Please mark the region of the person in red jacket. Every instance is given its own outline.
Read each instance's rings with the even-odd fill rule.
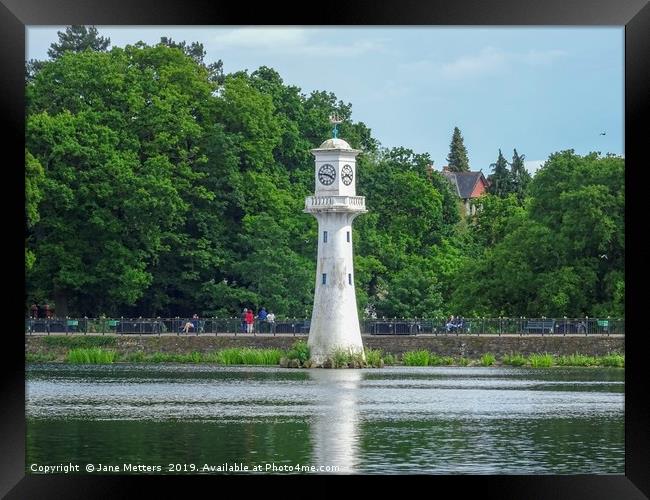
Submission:
[[[253,333],[254,316],[251,308],[246,312],[246,316],[245,318],[247,329],[247,333]]]

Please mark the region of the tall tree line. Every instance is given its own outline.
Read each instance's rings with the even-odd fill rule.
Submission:
[[[297,87],[285,84],[277,71],[264,66],[252,72],[224,74],[221,62],[206,64],[202,45],[164,39],[152,46],[143,43],[113,48],[95,31],[69,28],[46,61],[29,61],[27,76],[25,255],[27,290],[26,304],[53,302],[58,314],[171,316],[192,314],[230,316],[245,307],[265,306],[280,315],[309,316],[313,297],[317,232],[315,219],[302,212],[305,197],[313,193],[313,158],[309,151],[332,134],[328,117],[334,112],[343,119],[339,135],[364,152],[358,159],[357,191],[366,197],[369,212],[356,220],[354,233],[355,277],[360,312],[388,316],[429,316],[472,313],[549,314],[561,311],[620,311],[623,303],[623,218],[622,159],[613,157],[580,157],[569,151],[554,154],[531,182],[512,185],[512,195],[486,196],[476,217],[468,222],[458,216],[456,196],[445,177],[429,170],[430,156],[402,148],[383,149],[364,123],[352,120],[352,107],[325,90],[305,94]],[[469,169],[465,147],[459,148],[457,169]],[[524,160],[515,153],[510,172],[517,172]]]

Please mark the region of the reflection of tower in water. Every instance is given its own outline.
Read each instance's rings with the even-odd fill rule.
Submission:
[[[348,474],[356,472],[359,456],[359,438],[360,440],[358,397],[360,384],[362,377],[362,372],[358,370],[309,370],[310,378],[315,382],[318,394],[320,398],[317,403],[318,409],[312,428],[312,442],[313,452],[312,465],[317,467],[324,466],[339,466],[338,473]],[[321,473],[329,473],[322,469]]]

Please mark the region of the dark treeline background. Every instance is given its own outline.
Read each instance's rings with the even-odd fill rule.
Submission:
[[[205,64],[203,46],[163,38],[159,44],[109,48],[109,42],[92,29],[75,27],[61,33],[47,60],[27,62],[26,199],[26,305],[49,302],[59,315],[232,316],[245,307],[265,307],[281,315],[309,317],[314,293],[317,220],[302,212],[305,197],[314,192],[314,163],[310,150],[331,136],[330,113],[343,117],[339,136],[363,151],[357,166],[357,193],[365,196],[369,212],[355,220],[354,237],[356,288],[360,313],[391,317],[429,317],[452,314],[494,316],[624,315],[624,161],[620,157],[562,151],[551,155],[534,177],[520,182],[524,158],[515,151],[510,171],[503,169],[502,152],[494,166],[500,188],[482,198],[482,209],[472,218],[463,217],[460,203],[446,179],[429,168],[431,158],[404,148],[383,149],[364,123],[351,120],[351,107],[326,90],[304,95],[299,88],[285,84],[277,71],[264,66],[252,72],[223,73],[221,62]]]

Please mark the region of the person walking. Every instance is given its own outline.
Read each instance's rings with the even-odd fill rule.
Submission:
[[[252,310],[247,310],[245,320],[247,330],[247,333],[253,333],[253,329],[254,317]]]

